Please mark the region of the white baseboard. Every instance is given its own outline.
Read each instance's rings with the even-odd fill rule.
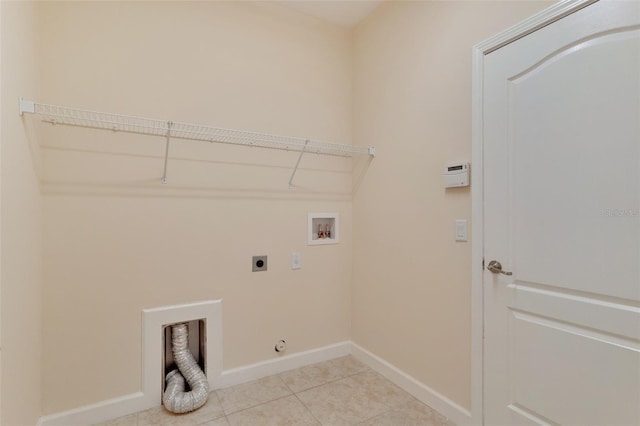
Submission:
[[[250,365],[224,371],[215,378],[215,386],[211,389],[231,386],[308,365],[348,355],[351,348],[351,342],[343,342],[303,352],[284,356]],[[148,409],[154,407],[149,405],[149,396],[141,392],[81,407],[71,410],[41,417],[37,426],[84,426],[106,421]],[[158,396],[157,405],[161,401]]]
[[[37,426],[78,426],[91,425],[141,411],[146,409],[146,400],[142,391],[121,397],[108,400],[59,413],[44,416],[39,419]]]
[[[311,364],[325,361],[350,354],[418,399],[452,420],[457,425],[471,424],[471,416],[470,412],[402,371],[396,367],[352,342],[346,341],[335,344],[303,352],[284,356],[250,365],[223,371],[215,382],[215,388],[228,387]],[[148,397],[139,392],[136,393],[40,418],[37,426],[74,426],[89,425],[110,420],[150,408],[148,404]]]
[[[472,420],[470,411],[462,407],[441,394],[410,376],[406,373],[379,357],[366,350],[355,343],[351,342],[351,355],[366,365],[387,378],[392,382],[409,393],[422,402],[426,404],[451,420],[458,425],[472,424]]]
[[[241,367],[223,371],[221,377],[217,382],[217,388],[227,387],[272,375],[311,364],[325,361],[350,354],[351,342],[343,342],[299,353],[283,356],[279,358],[265,361]]]
[[[85,406],[63,412],[41,417],[38,426],[84,426],[106,421],[152,408],[160,405],[163,380],[160,374],[162,363],[162,355],[158,349],[162,347],[163,325],[200,319],[204,319],[207,323],[206,331],[207,353],[206,365],[209,384],[212,389],[216,386],[222,372],[222,300],[209,300],[196,303],[166,306],[142,310],[142,364],[141,391],[135,393]]]

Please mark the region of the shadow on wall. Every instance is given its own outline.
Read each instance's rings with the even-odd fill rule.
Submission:
[[[354,158],[353,162],[352,179],[352,194],[354,195],[358,192],[359,188],[365,177],[374,158],[371,156],[360,156]]]
[[[354,164],[365,164],[357,178],[358,186],[370,161],[362,163],[361,159],[370,157],[362,154],[353,158],[307,153],[303,156],[291,189],[288,184],[300,152],[179,140],[171,140],[168,157],[167,184],[161,184],[166,145],[163,138],[152,136],[110,132],[92,129],[56,126],[40,122],[35,118],[22,119],[26,127],[46,143],[32,145],[41,151],[43,161],[47,166],[40,177],[44,193],[110,196],[214,198],[253,199],[350,200],[352,195],[352,169]]]
[[[24,114],[21,118],[29,150],[31,155],[30,156],[36,176],[40,180],[42,180],[42,173],[43,169],[42,160],[42,150],[40,142],[41,140],[41,133],[40,129],[33,120],[25,119]]]

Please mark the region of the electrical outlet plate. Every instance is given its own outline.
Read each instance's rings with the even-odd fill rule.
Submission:
[[[457,220],[455,221],[456,229],[456,241],[462,242],[466,242],[467,240],[467,220]]]
[[[291,269],[300,269],[301,267],[301,254],[298,252],[294,252],[292,253],[291,262]]]
[[[267,271],[267,257],[268,256],[265,255],[261,256],[253,256],[252,259],[252,272],[263,271]]]

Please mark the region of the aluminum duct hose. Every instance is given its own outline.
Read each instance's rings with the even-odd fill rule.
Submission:
[[[207,378],[195,361],[191,353],[188,348],[188,329],[187,324],[176,324],[172,326],[172,349],[173,357],[178,369],[168,373],[166,377],[167,386],[163,398],[163,404],[166,409],[174,413],[185,413],[193,411],[201,407],[207,402],[209,394],[209,388]],[[189,392],[185,392],[185,378],[191,389]]]

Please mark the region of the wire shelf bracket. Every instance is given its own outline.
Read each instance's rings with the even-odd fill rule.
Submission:
[[[310,140],[306,140],[303,148],[301,151],[295,166],[288,183],[288,189],[292,189],[293,185],[292,183],[298,168],[303,155],[304,155],[305,150]]]
[[[161,179],[161,184],[166,184],[168,180],[167,179],[167,170],[168,158],[169,148],[171,133],[171,129],[173,125],[172,121],[168,121],[167,123],[166,142],[165,155],[164,162],[163,175]]]
[[[293,188],[293,181],[303,155],[307,153],[345,157],[352,157],[356,155],[368,155],[375,158],[376,152],[375,147],[368,147],[330,143],[310,139],[306,139],[240,130],[222,128],[133,116],[79,109],[39,103],[20,98],[19,105],[19,111],[21,116],[25,113],[38,115],[42,117],[42,121],[54,125],[64,125],[147,135],[157,136],[165,138],[166,142],[162,183],[167,183],[167,168],[170,140],[177,139],[248,146],[300,152],[299,156],[289,180],[289,189]]]

